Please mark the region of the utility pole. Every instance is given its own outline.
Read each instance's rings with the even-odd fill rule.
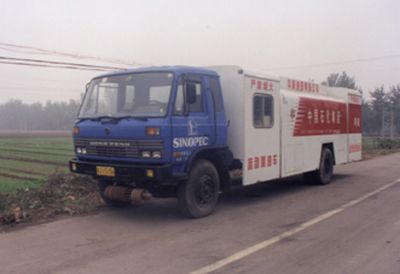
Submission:
[[[394,137],[394,110],[392,106],[391,109],[390,124],[390,137],[393,141]]]
[[[384,135],[384,102],[382,105],[382,119],[381,132],[381,136],[383,139]]]

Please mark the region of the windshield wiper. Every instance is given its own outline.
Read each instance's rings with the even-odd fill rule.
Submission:
[[[102,115],[104,116],[99,116],[92,119],[95,120],[109,119],[111,120],[118,119],[118,118],[113,116],[107,115]]]
[[[137,116],[131,115],[126,115],[122,116],[115,116],[114,118],[119,120],[124,119],[131,119],[129,118],[143,121],[147,121],[149,119],[146,117]]]
[[[98,121],[105,119],[108,119],[112,121],[118,121],[122,119],[135,119],[143,121],[147,121],[149,119],[146,117],[136,116],[130,115],[116,116],[106,115],[102,115],[100,116],[95,116],[79,117],[77,118],[81,121],[85,120]]]
[[[103,115],[101,116],[90,116],[78,117],[78,118],[80,121],[85,120],[89,120],[96,121],[104,119],[115,119],[117,118],[118,120],[118,117],[116,117],[108,115]]]

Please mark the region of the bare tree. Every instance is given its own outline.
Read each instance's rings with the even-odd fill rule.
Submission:
[[[350,77],[346,72],[342,72],[341,74],[337,73],[332,73],[327,77],[325,81],[321,83],[321,84],[333,87],[341,87],[353,89],[358,89],[356,85],[356,83],[354,77]]]

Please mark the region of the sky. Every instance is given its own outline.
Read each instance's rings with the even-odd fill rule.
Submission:
[[[366,93],[383,84],[386,88],[400,83],[400,0],[343,0],[329,1],[313,0],[247,1],[205,0],[200,1],[184,0],[109,1],[47,0],[0,0],[0,43],[4,43],[35,47],[60,52],[99,57],[99,60],[40,54],[36,51],[18,49],[0,46],[0,56],[74,62],[99,65],[122,66],[105,60],[121,60],[126,63],[144,66],[155,65],[187,65],[198,66],[221,65],[237,65],[250,69],[264,71],[273,76],[284,76],[305,80],[323,81],[330,73],[346,71],[350,75],[355,77],[357,83]],[[0,103],[13,99],[20,99],[27,103],[79,99],[88,80],[103,72],[73,70],[54,68],[28,67],[0,63]],[[312,66],[327,63],[340,63],[335,65]],[[365,62],[342,62],[361,59]]]

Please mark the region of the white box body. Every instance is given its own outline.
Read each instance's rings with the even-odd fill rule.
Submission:
[[[290,176],[318,169],[323,144],[329,144],[333,146],[335,161],[336,165],[361,160],[361,143],[362,139],[361,118],[361,94],[355,90],[323,86],[313,83],[278,77],[273,77],[257,72],[248,71],[236,66],[216,66],[209,68],[219,73],[226,114],[229,121],[228,134],[228,144],[233,153],[235,159],[241,160],[243,167],[243,185],[248,185],[269,180]],[[269,116],[262,122],[270,127],[258,127],[253,120],[253,104],[256,96],[258,100],[265,98],[267,106],[272,100],[272,117]]]

